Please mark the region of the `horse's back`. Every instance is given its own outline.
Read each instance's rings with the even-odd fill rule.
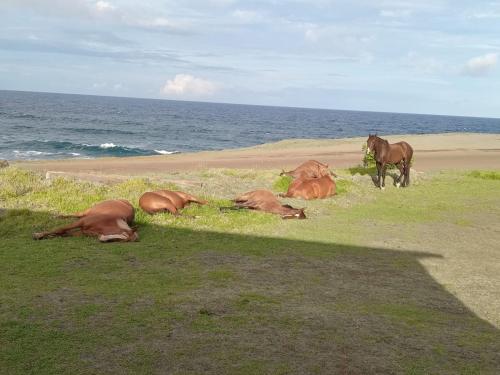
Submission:
[[[399,143],[403,149],[406,157],[404,158],[409,162],[411,159],[413,154],[413,150],[412,146],[408,143],[404,141],[400,142]]]
[[[385,158],[386,162],[393,163],[398,163],[403,160],[410,161],[413,153],[412,147],[405,141],[401,141],[390,145],[388,152]]]

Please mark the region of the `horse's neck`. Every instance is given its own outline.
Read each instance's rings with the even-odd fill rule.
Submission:
[[[273,207],[273,211],[278,214],[293,214],[295,213],[295,209],[291,208],[281,205],[278,205],[275,207]]]
[[[382,151],[383,150],[389,147],[389,145],[388,141],[380,138],[377,138],[377,142],[375,144],[374,150],[375,154],[380,154]]]

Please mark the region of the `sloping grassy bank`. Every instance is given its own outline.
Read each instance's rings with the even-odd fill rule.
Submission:
[[[446,173],[418,177],[410,188],[397,190],[387,181],[388,188],[383,193],[375,188],[368,175],[352,177],[342,170],[338,196],[329,199],[310,202],[287,200],[293,206],[306,207],[307,221],[282,220],[275,216],[250,211],[218,212],[237,193],[259,187],[284,189],[287,184],[277,177],[278,171],[210,170],[189,173],[182,177],[204,182],[188,190],[209,200],[207,207],[192,206],[185,211],[200,218],[174,218],[167,214],[148,216],[137,210],[140,242],[101,244],[90,238],[59,238],[43,241],[31,241],[31,233],[68,222],[53,215],[81,210],[102,199],[127,198],[135,205],[142,192],[158,188],[176,188],[172,184],[136,179],[110,186],[57,179],[50,181],[30,172],[9,168],[0,171],[0,372],[26,374],[166,373],[171,374],[356,374],[379,373],[423,374],[495,374],[500,364],[500,309],[494,299],[500,279],[496,264],[500,207],[498,172]],[[471,287],[481,288],[482,293],[470,294]]]

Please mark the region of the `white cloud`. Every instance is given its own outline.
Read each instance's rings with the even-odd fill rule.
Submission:
[[[488,11],[490,12],[476,13],[472,14],[470,17],[470,18],[483,19],[496,19],[500,18],[500,12]]]
[[[313,43],[317,43],[320,38],[322,33],[320,29],[317,26],[313,25],[309,25],[311,26],[307,27],[304,33],[304,36],[307,41]]]
[[[418,53],[414,51],[410,51],[402,60],[402,65],[410,68],[417,71],[427,74],[432,74],[439,73],[445,70],[445,64],[441,61],[433,57],[422,56]]]
[[[498,53],[489,53],[484,55],[476,57],[471,59],[467,62],[462,70],[463,74],[474,76],[480,76],[488,74],[497,64],[498,58]]]
[[[92,20],[97,19],[102,22],[111,24],[120,24],[135,28],[157,31],[163,31],[177,33],[186,33],[190,27],[189,23],[185,21],[179,20],[172,21],[163,14],[136,6],[119,6],[109,1],[101,0],[12,0],[0,0],[0,9],[4,6],[30,9],[42,15],[47,15],[57,17],[72,17]]]
[[[412,15],[412,10],[408,9],[395,9],[391,10],[385,9],[380,11],[380,15],[383,17],[394,18],[408,17],[408,16]]]
[[[168,80],[161,90],[161,94],[166,95],[183,96],[187,95],[188,96],[192,95],[197,96],[208,96],[213,94],[218,88],[217,84],[211,81],[200,78],[198,78],[188,74],[177,74],[174,79]]]
[[[92,84],[92,88],[95,89],[102,89],[107,87],[108,86],[106,82],[95,82]]]
[[[238,9],[234,11],[233,10],[232,16],[235,17],[239,21],[243,23],[249,23],[247,24],[255,23],[259,22],[263,20],[263,15],[258,12],[250,10],[244,10]]]
[[[95,8],[98,12],[102,13],[112,11],[116,9],[117,8],[110,3],[105,1],[97,1],[95,4]]]

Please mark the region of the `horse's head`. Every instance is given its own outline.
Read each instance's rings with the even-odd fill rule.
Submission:
[[[137,232],[137,226],[134,226],[130,228],[131,229],[126,231],[128,238],[126,241],[129,242],[138,241],[139,237],[138,233]]]
[[[116,219],[116,225],[118,226],[110,231],[103,232],[105,233],[99,235],[98,238],[101,242],[129,242],[138,241],[139,237],[136,226],[131,227],[122,219]]]
[[[305,213],[304,212],[305,208],[297,209],[296,209],[289,205],[283,205],[283,207],[287,208],[287,212],[286,212],[281,215],[282,219],[306,219]]]
[[[329,166],[328,164],[319,164],[318,167],[318,177],[322,177],[334,173],[330,171]]]
[[[376,134],[369,134],[367,141],[367,146],[366,153],[368,154],[374,150],[374,148],[377,138],[378,138]]]
[[[139,237],[138,232],[134,230],[130,235],[128,241],[126,242],[131,242],[138,241]]]

